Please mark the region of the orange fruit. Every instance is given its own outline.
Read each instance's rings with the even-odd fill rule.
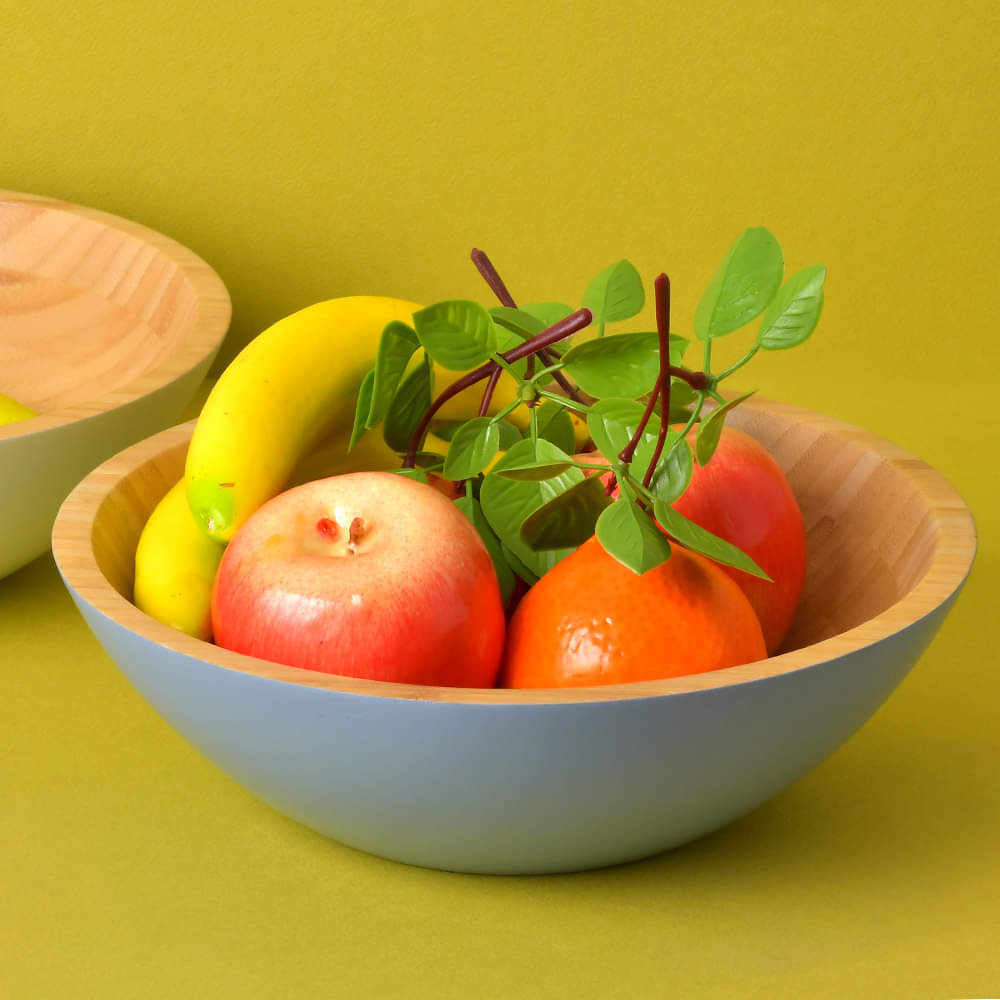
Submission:
[[[717,564],[674,543],[670,560],[640,576],[614,560],[593,536],[543,576],[522,599],[510,621],[499,685],[514,688],[547,688],[622,683],[664,678],[713,670],[766,658],[767,653],[761,627],[750,603],[738,586]]]

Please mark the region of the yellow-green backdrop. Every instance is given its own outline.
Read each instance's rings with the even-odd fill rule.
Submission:
[[[353,293],[490,299],[467,257],[473,245],[488,250],[519,299],[577,301],[591,275],[625,256],[649,279],[663,269],[674,279],[674,331],[688,332],[699,293],[730,242],[748,225],[766,225],[782,240],[789,270],[817,262],[828,266],[824,320],[807,347],[755,361],[738,386],[832,413],[886,435],[935,465],[965,494],[980,525],[980,559],[964,596],[921,665],[865,729],[821,768],[753,816],[694,846],[616,871],[546,879],[483,879],[423,872],[370,858],[314,836],[256,803],[179,741],[119,678],[71,609],[48,558],[0,583],[3,618],[0,786],[0,978],[16,997],[790,996],[957,997],[1000,995],[996,623],[996,540],[998,181],[998,6],[989,2],[609,2],[487,3],[422,0],[105,3],[0,0],[0,187],[64,198],[137,219],[193,247],[219,271],[234,297],[234,322],[220,364],[272,320],[319,299]]]

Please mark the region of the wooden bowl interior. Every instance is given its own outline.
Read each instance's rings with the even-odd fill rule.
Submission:
[[[104,396],[156,368],[182,346],[195,329],[199,314],[199,294],[177,253],[178,245],[144,228],[100,213],[41,199],[6,200],[0,192],[0,391],[44,414]]]
[[[809,551],[807,581],[800,609],[784,652],[803,648],[847,631],[887,611],[922,580],[934,558],[939,535],[939,521],[930,498],[912,467],[927,471],[933,483],[941,480],[918,460],[875,452],[865,431],[853,436],[843,425],[801,421],[781,412],[747,407],[732,419],[767,446],[781,463],[800,502],[806,522]],[[135,546],[148,514],[183,471],[188,432],[179,427],[173,444],[148,457],[117,481],[100,503],[94,519],[91,542],[99,569],[121,597],[131,600]],[[225,659],[228,653],[216,650]]]
[[[883,613],[912,589],[928,572],[938,544],[940,525],[922,479],[938,479],[931,469],[892,448],[880,453],[871,449],[871,435],[859,430],[854,435],[843,425],[832,427],[781,418],[761,408],[735,411],[731,420],[760,441],[775,456],[796,495],[804,517],[808,548],[807,579],[795,621],[781,651],[796,650],[842,633]]]

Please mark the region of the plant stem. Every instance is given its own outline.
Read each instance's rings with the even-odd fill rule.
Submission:
[[[661,392],[663,375],[661,362],[661,370],[636,429],[628,443],[618,456],[621,461],[627,464],[631,462],[637,447],[655,407],[657,399]]]
[[[666,273],[661,273],[655,280],[654,284],[656,299],[656,315],[661,364],[660,385],[661,423],[654,452],[643,479],[643,484],[646,488],[650,485],[654,471],[662,453],[669,426],[669,408],[671,392],[671,380],[669,371],[670,282]],[[664,357],[666,357],[666,374],[664,370]]]
[[[589,411],[589,407],[585,404],[572,401],[561,395],[552,391],[539,388],[538,393],[540,397],[553,400],[558,402],[566,408],[578,413],[586,415]]]
[[[755,355],[759,349],[760,345],[756,343],[743,357],[728,368],[714,377],[714,381],[716,384],[723,379],[726,378],[749,362]]]
[[[474,264],[502,305],[511,308],[517,308],[516,303],[500,275],[484,251],[474,248],[470,255]],[[568,396],[578,402],[582,402],[575,387],[571,384],[561,372],[555,372],[552,376]],[[552,358],[544,348],[538,351],[538,357],[544,365],[549,366],[553,363]],[[533,372],[534,357],[530,356],[528,363],[528,375],[531,376]]]
[[[516,308],[515,302],[502,279],[485,252],[474,248],[470,255],[474,264],[502,305],[512,308]]]
[[[511,364],[569,336],[587,326],[592,321],[592,313],[588,308],[581,308],[535,336],[499,356],[504,362]],[[502,366],[496,361],[491,360],[454,382],[441,393],[428,409],[414,434],[403,462],[403,468],[412,468],[416,454],[434,415],[447,401],[471,386],[486,378],[490,378]]]
[[[670,375],[678,378],[687,383],[692,389],[699,390],[708,389],[713,381],[706,371],[694,372],[679,366],[670,365],[668,370]]]
[[[498,365],[495,370],[490,374],[483,394],[478,413],[479,417],[483,417],[487,415],[492,398],[498,382],[504,370]]]

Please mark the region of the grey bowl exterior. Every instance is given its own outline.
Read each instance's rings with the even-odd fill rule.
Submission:
[[[379,856],[424,867],[475,873],[549,873],[590,869],[643,858],[698,838],[753,810],[821,762],[871,716],[914,665],[947,614],[961,586],[930,613],[880,641],[834,659],[767,678],[696,691],[617,700],[527,704],[452,702],[360,695],[278,681],[215,666],[143,638],[97,611],[67,583],[74,600],[98,640],[140,693],[165,720],[234,780],[282,813],[331,838]]]
[[[0,579],[15,571],[48,551],[54,519],[61,504],[77,483],[108,457],[166,427],[177,420],[205,378],[219,347],[184,373],[154,391],[109,410],[35,431],[28,430],[16,436],[0,439],[0,526]]]

